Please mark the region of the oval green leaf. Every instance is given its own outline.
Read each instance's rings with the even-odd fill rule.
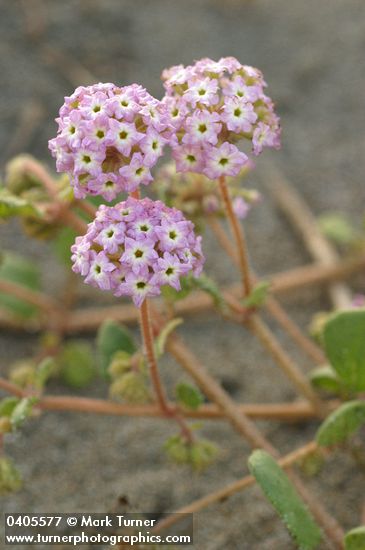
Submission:
[[[365,525],[361,526],[353,529],[346,534],[345,539],[345,550],[365,550]]]
[[[319,445],[326,446],[334,445],[346,440],[359,428],[365,423],[365,401],[356,400],[348,402],[342,405],[331,414],[327,418],[322,424],[317,432],[316,439]]]
[[[316,548],[320,542],[321,538],[321,532],[301,498],[285,473],[270,454],[261,450],[256,450],[250,455],[248,463],[250,471],[266,496],[285,524],[289,532],[296,542],[301,550],[312,550]]]
[[[326,324],[324,330],[324,342],[327,355],[331,364],[345,384],[351,391],[358,392],[365,390],[365,309],[359,309],[357,310],[341,311],[333,316]]]
[[[112,320],[107,320],[100,326],[97,337],[97,344],[100,362],[101,373],[106,376],[108,367],[113,356],[118,351],[125,351],[131,355],[136,352],[137,349],[133,339],[129,331],[123,326]]]

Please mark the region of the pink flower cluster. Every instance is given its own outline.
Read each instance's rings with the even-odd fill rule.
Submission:
[[[150,170],[162,154],[164,146],[168,142],[166,117],[160,102],[152,97],[144,88],[136,84],[119,88],[109,83],[77,88],[71,96],[65,98],[65,102],[59,112],[57,137],[49,141],[49,147],[56,160],[57,171],[69,173],[76,198],[84,198],[86,194],[101,195],[108,201],[112,200],[122,191],[132,192],[141,184],[148,185],[152,179]]]
[[[166,94],[163,103],[168,112],[170,122],[175,131],[170,142],[178,171],[187,171],[203,173],[212,180],[224,175],[236,176],[248,161],[248,157],[233,144],[243,138],[251,141],[253,153],[258,156],[264,147],[280,148],[280,129],[279,120],[274,111],[273,101],[263,92],[266,84],[260,71],[254,68],[240,64],[234,57],[228,57],[216,62],[209,59],[203,59],[190,66],[179,65],[166,70],[162,73]]]
[[[185,219],[179,210],[165,206],[162,202],[146,198],[138,200],[131,197],[113,207],[103,205],[99,207],[95,219],[89,226],[86,235],[77,238],[71,249],[72,253],[73,270],[85,277],[85,282],[103,290],[112,290],[115,296],[129,295],[139,308],[146,297],[159,295],[162,286],[169,285],[180,291],[180,277],[191,271],[196,277],[201,273],[204,260],[201,249],[201,236],[195,236],[193,223]]]

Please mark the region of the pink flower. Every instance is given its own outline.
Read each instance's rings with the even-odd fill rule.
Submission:
[[[211,179],[216,179],[221,176],[236,176],[248,161],[248,157],[243,153],[238,150],[235,146],[225,142],[218,148],[211,148],[207,155],[206,166],[204,170],[204,174]]]
[[[163,71],[162,77],[166,91],[165,97],[162,101],[171,125],[176,130],[170,134],[170,144],[176,164],[177,171],[201,172],[212,178],[214,174],[236,174],[240,165],[244,164],[245,157],[231,156],[225,170],[215,162],[219,155],[219,151],[224,143],[235,144],[242,138],[251,142],[253,153],[258,155],[264,147],[278,148],[280,144],[280,126],[278,117],[275,115],[273,102],[264,92],[266,85],[260,70],[242,64],[234,57],[226,57],[216,61],[205,58],[188,67],[180,65]],[[199,161],[193,159],[194,153],[189,160],[181,146],[190,145],[200,151]],[[217,148],[217,155],[212,151]]]
[[[58,135],[49,142],[50,151],[55,158],[57,171],[66,172],[69,176],[77,198],[83,198],[89,193],[93,195],[101,195],[107,200],[113,200],[119,193],[134,190],[141,183],[146,185],[153,179],[149,171],[156,163],[172,133],[168,125],[169,117],[165,107],[142,87],[135,84],[120,88],[112,84],[97,84],[87,87],[78,87],[70,97],[66,97],[58,119]]]
[[[246,132],[247,133],[251,131],[252,125],[257,121],[257,114],[254,112],[253,105],[238,98],[227,98],[226,102],[223,108],[222,120],[226,123],[228,130],[238,133]]]
[[[119,174],[120,174],[125,182],[124,186],[126,191],[133,191],[138,188],[140,184],[148,185],[149,182],[153,180],[152,176],[150,172],[149,167],[144,164],[144,156],[140,153],[134,153],[131,160],[129,165],[125,166],[119,170]]]
[[[201,172],[203,168],[203,157],[201,149],[199,147],[191,145],[185,145],[183,146],[178,146],[173,149],[172,155],[176,163],[176,167],[178,172]]]
[[[187,220],[180,211],[166,206],[161,202],[148,199],[137,200],[133,198],[129,198],[113,207],[100,206],[93,221],[88,227],[87,233],[82,237],[77,237],[72,249],[73,270],[85,277],[85,282],[104,290],[110,290],[117,296],[131,296],[135,304],[139,307],[145,298],[160,294],[162,286],[169,285],[178,290],[180,286],[180,278],[191,271],[197,277],[201,272],[204,260],[201,248],[201,238],[195,236],[193,223]]]
[[[240,219],[244,219],[247,215],[250,209],[250,205],[241,197],[235,197],[233,201],[233,209],[236,216]]]
[[[219,124],[220,116],[216,113],[211,113],[208,111],[195,111],[192,116],[187,119],[185,127],[186,131],[182,141],[187,144],[210,144],[215,145],[218,140],[218,136],[223,124]]]

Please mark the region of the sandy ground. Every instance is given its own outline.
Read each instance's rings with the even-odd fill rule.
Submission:
[[[269,94],[276,100],[284,131],[282,151],[271,156],[297,186],[316,214],[328,209],[341,209],[361,222],[364,199],[364,65],[365,9],[362,0],[326,0],[318,1],[262,0],[155,0],[148,2],[119,0],[46,2],[1,0],[0,23],[1,94],[0,109],[0,154],[2,162],[23,148],[53,166],[46,143],[56,133],[53,120],[64,97],[88,76],[70,75],[65,62],[58,66],[48,60],[55,49],[100,79],[124,85],[138,80],[159,98],[163,94],[159,76],[164,67],[208,56],[215,58],[228,54],[262,69],[269,84]],[[239,436],[223,423],[206,423],[203,433],[223,447],[218,462],[203,475],[191,475],[190,470],[167,465],[161,447],[167,434],[174,429],[161,421],[122,419],[65,414],[44,414],[39,420],[29,423],[21,433],[9,438],[6,447],[26,479],[24,490],[3,500],[3,511],[106,511],[112,509],[120,496],[126,494],[133,510],[158,512],[171,511],[245,474],[248,448]],[[243,402],[276,401],[295,398],[293,389],[248,334],[236,326],[225,324],[210,315],[194,319],[181,328],[182,335],[234,398]],[[288,550],[294,548],[285,529],[255,487],[195,517],[195,547],[201,550]],[[249,217],[247,230],[255,268],[262,275],[305,263],[309,258],[283,218],[267,197]],[[307,482],[347,529],[360,523],[359,512],[364,496],[364,478],[347,455],[337,452],[318,477]],[[45,286],[56,291],[62,278],[47,247],[22,238],[15,223],[0,228],[1,245],[46,263]],[[314,422],[290,427],[267,422],[261,427],[282,453],[308,441],[317,428]],[[36,337],[4,333],[0,335],[1,369],[6,371],[8,362],[25,356],[35,350]],[[304,328],[315,311],[329,306],[324,295],[315,291],[291,297],[287,308]],[[207,270],[221,282],[233,281],[236,275],[207,234],[204,247],[208,257]],[[23,110],[31,101],[42,109],[42,116],[19,130]],[[162,368],[165,380],[170,385],[182,375],[172,360],[164,360]],[[274,330],[305,369],[311,367],[273,324]],[[98,396],[106,395],[106,388],[97,384],[85,393]],[[260,162],[256,173],[249,179],[260,189]],[[25,33],[25,12],[33,18],[28,27],[34,38]],[[52,387],[53,392],[64,392],[66,388]]]

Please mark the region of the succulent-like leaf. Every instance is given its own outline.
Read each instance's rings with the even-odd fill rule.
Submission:
[[[97,337],[97,344],[100,361],[101,372],[106,376],[108,367],[113,356],[118,351],[125,351],[131,355],[136,352],[137,348],[129,331],[123,326],[112,320],[106,320],[99,329]]]
[[[37,397],[28,397],[26,398],[22,398],[17,404],[13,410],[10,417],[11,422],[13,429],[19,428],[30,416],[32,412],[33,407],[37,401]]]
[[[7,458],[3,456],[4,457],[0,457],[0,494],[7,494],[21,489],[22,481],[19,473],[11,461]]]
[[[256,450],[251,455],[248,462],[251,473],[255,478],[266,496],[282,519],[301,550],[311,550],[317,547],[321,539],[321,532],[304,503],[301,499],[294,487],[285,473],[276,462],[272,456],[266,452],[261,450]]]
[[[339,394],[343,392],[343,384],[337,374],[330,365],[323,365],[325,366],[318,367],[312,370],[309,375],[310,380],[313,386],[317,388],[333,394]]]
[[[260,307],[265,301],[268,295],[270,287],[270,282],[266,281],[260,281],[252,290],[243,303],[245,307]]]
[[[202,394],[198,388],[188,383],[184,382],[179,382],[181,383],[177,384],[175,390],[177,399],[180,404],[189,409],[196,410],[204,402],[204,398]]]
[[[318,220],[320,228],[324,235],[336,243],[342,245],[348,245],[353,243],[359,235],[357,229],[353,227],[349,220],[341,213],[331,212],[327,212],[320,216]]]
[[[350,401],[342,405],[327,417],[318,430],[316,437],[318,444],[325,446],[330,446],[341,442],[349,438],[361,425],[365,423],[365,401],[356,400],[354,401]]]
[[[70,268],[71,265],[71,246],[74,244],[77,233],[71,228],[67,227],[62,227],[57,233],[54,239],[53,244],[54,250],[56,255],[60,261]]]
[[[210,277],[204,274],[204,273],[197,278],[191,277],[192,283],[194,287],[199,289],[205,292],[210,295],[213,300],[215,305],[219,308],[224,307],[225,301],[221,291],[219,287],[215,281]]]
[[[10,417],[17,404],[19,403],[20,399],[16,397],[9,397],[2,399],[0,402],[0,417]]]
[[[47,381],[52,375],[56,369],[56,360],[52,357],[45,357],[37,366],[35,371],[34,380],[34,384],[39,388],[43,388]]]
[[[0,185],[0,219],[4,220],[13,216],[38,216],[39,214],[35,207],[29,202],[23,198],[13,194],[7,189]]]
[[[94,378],[96,373],[96,369],[94,355],[92,348],[86,341],[80,340],[70,340],[64,345],[62,350],[57,359],[60,375],[65,383],[72,387],[79,388],[87,386]]]
[[[159,357],[164,354],[166,342],[171,333],[181,324],[183,323],[183,319],[179,318],[175,318],[177,319],[173,319],[166,324],[160,332],[155,342],[156,353],[157,357]]]
[[[11,253],[4,253],[0,265],[0,279],[8,280],[33,290],[40,290],[40,274],[38,269],[33,262],[29,261],[22,257]],[[39,312],[37,307],[7,293],[0,293],[0,305],[8,309],[11,313],[24,318],[28,318]]]
[[[365,390],[365,309],[353,309],[355,310],[341,311],[335,314],[326,324],[324,330],[324,340],[326,352],[329,360],[335,370],[348,389],[354,392],[360,392]]]
[[[349,531],[345,536],[345,550],[365,550],[365,524]]]

